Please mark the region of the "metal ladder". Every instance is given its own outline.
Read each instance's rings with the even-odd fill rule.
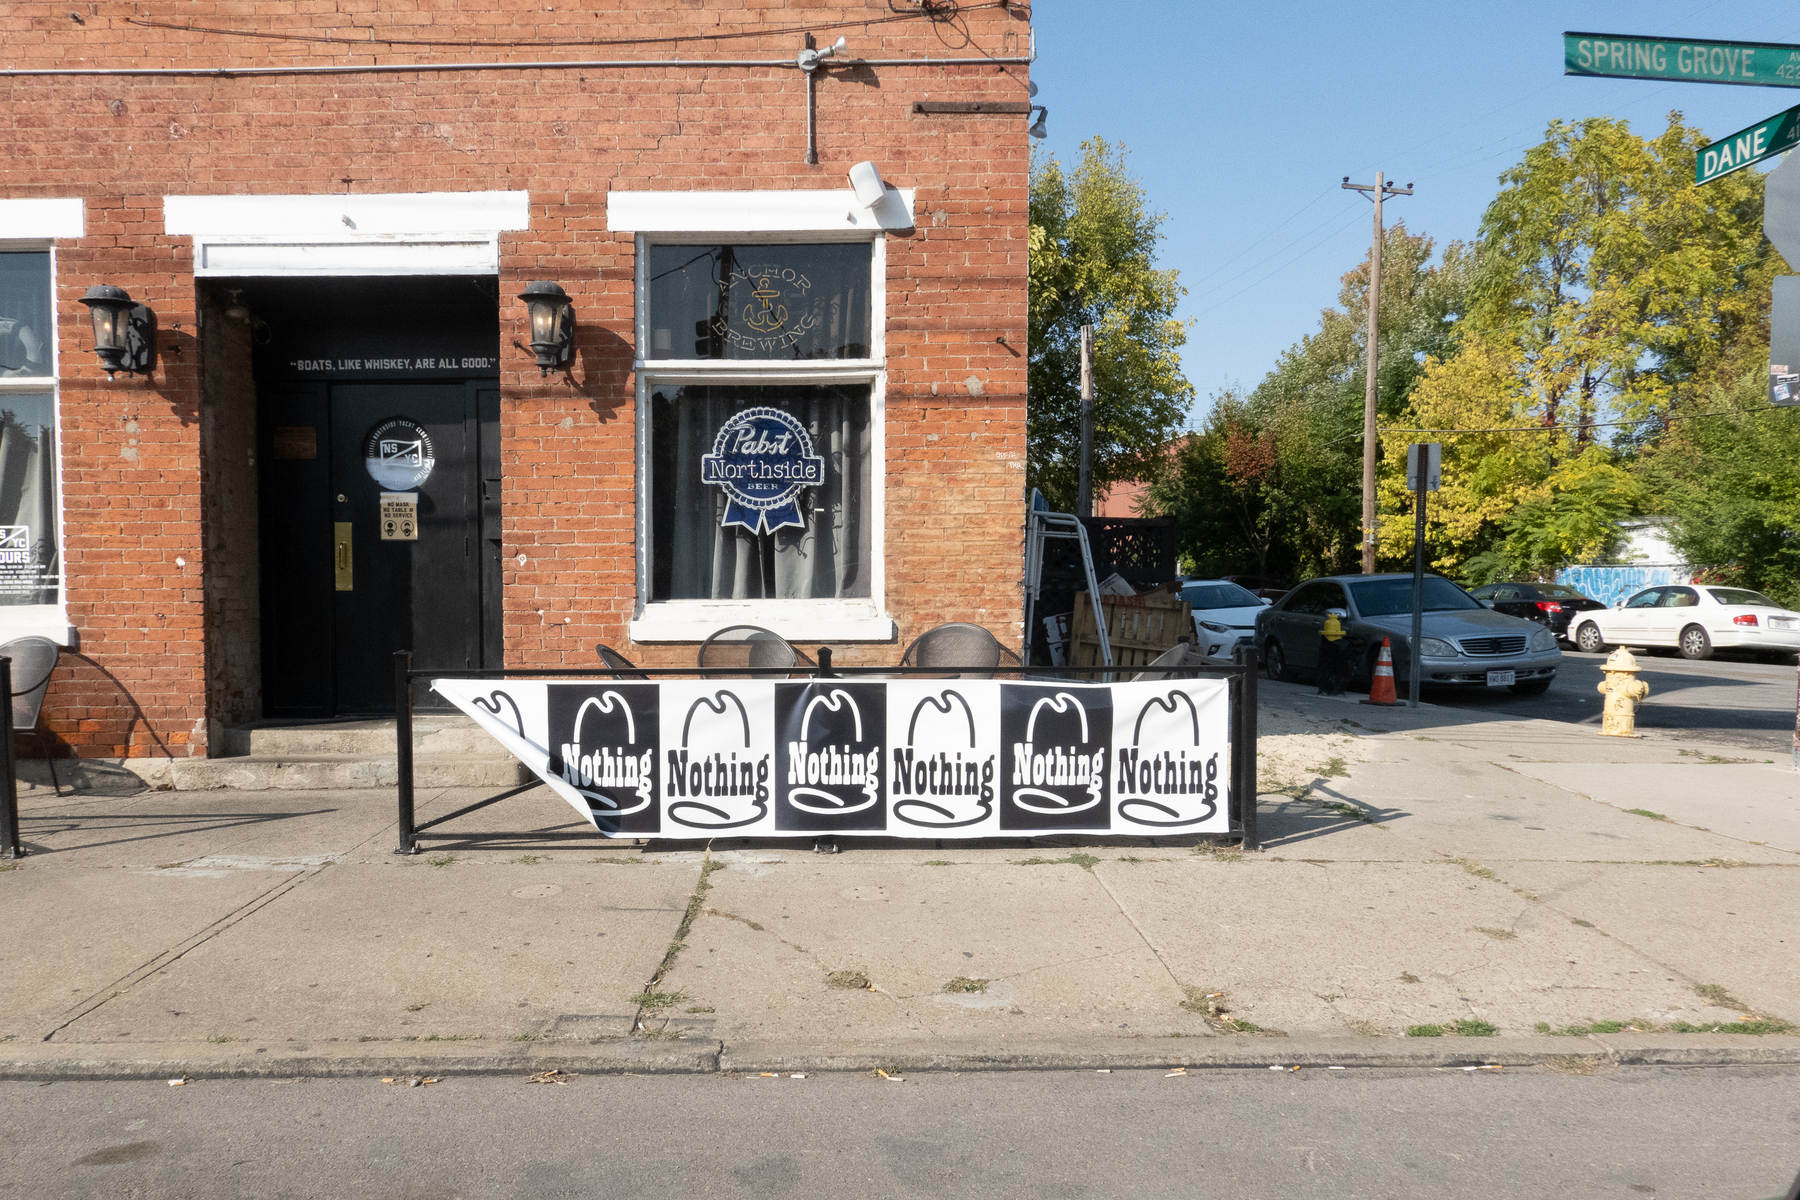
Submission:
[[[1077,541],[1087,584],[1087,592],[1093,609],[1103,666],[1110,668],[1114,663],[1106,621],[1102,607],[1089,543],[1085,528],[1079,518],[1071,514],[1050,512],[1046,498],[1034,487],[1030,494],[1027,516],[1025,544],[1025,644],[1028,649],[1033,639],[1040,597],[1044,541],[1051,538],[1073,539]]]

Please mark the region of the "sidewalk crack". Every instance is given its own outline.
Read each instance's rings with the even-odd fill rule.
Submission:
[[[1174,987],[1185,995],[1185,986],[1176,974],[1159,947],[1154,944],[1133,916],[1125,907],[1103,877],[1097,872],[1090,872],[1134,931],[1164,969]]]
[[[293,889],[306,879],[317,874],[318,870],[302,870],[287,877],[182,942],[156,956],[102,990],[103,994],[92,996],[64,1011],[69,1015],[40,1038],[40,1042],[49,1042],[60,1033],[137,984],[164,970],[199,947]]]

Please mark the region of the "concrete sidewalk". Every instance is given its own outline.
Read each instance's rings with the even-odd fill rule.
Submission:
[[[1787,765],[1682,740],[1616,741],[1553,722],[1498,720],[1442,708],[1371,709],[1264,684],[1262,851],[1247,854],[1181,839],[945,844],[845,840],[840,856],[814,855],[805,843],[632,844],[599,840],[545,789],[464,817],[419,857],[394,856],[393,798],[386,792],[143,792],[128,796],[21,794],[28,857],[0,870],[10,946],[0,985],[0,1077],[304,1074],[517,1069],[667,1070],[1116,1065],[1420,1064],[1546,1061],[1800,1061],[1800,864],[1800,785]],[[474,790],[420,795],[422,820],[480,797]]]

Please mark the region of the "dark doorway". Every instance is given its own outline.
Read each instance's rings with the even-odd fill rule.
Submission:
[[[270,718],[318,718],[392,713],[394,651],[409,648],[417,668],[456,671],[500,665],[498,313],[493,279],[243,280],[246,302],[268,329],[256,351],[261,535],[264,710]],[[420,707],[434,707],[435,695],[419,691]]]

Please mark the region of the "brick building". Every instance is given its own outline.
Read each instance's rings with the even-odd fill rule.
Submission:
[[[92,757],[204,756],[233,724],[391,712],[391,652],[411,647],[421,666],[589,667],[598,641],[651,665],[688,665],[706,633],[734,622],[762,625],[849,662],[894,662],[910,637],[943,620],[974,620],[1018,646],[1024,433],[1029,9],[1007,0],[590,0],[573,8],[516,0],[159,0],[136,5],[22,1],[0,15],[0,456],[0,635],[44,634],[65,647],[44,717],[62,752]],[[154,352],[144,371],[106,374],[85,300],[96,287],[124,289]],[[534,336],[526,292],[540,292],[547,324]],[[803,69],[802,50],[849,43]]]

